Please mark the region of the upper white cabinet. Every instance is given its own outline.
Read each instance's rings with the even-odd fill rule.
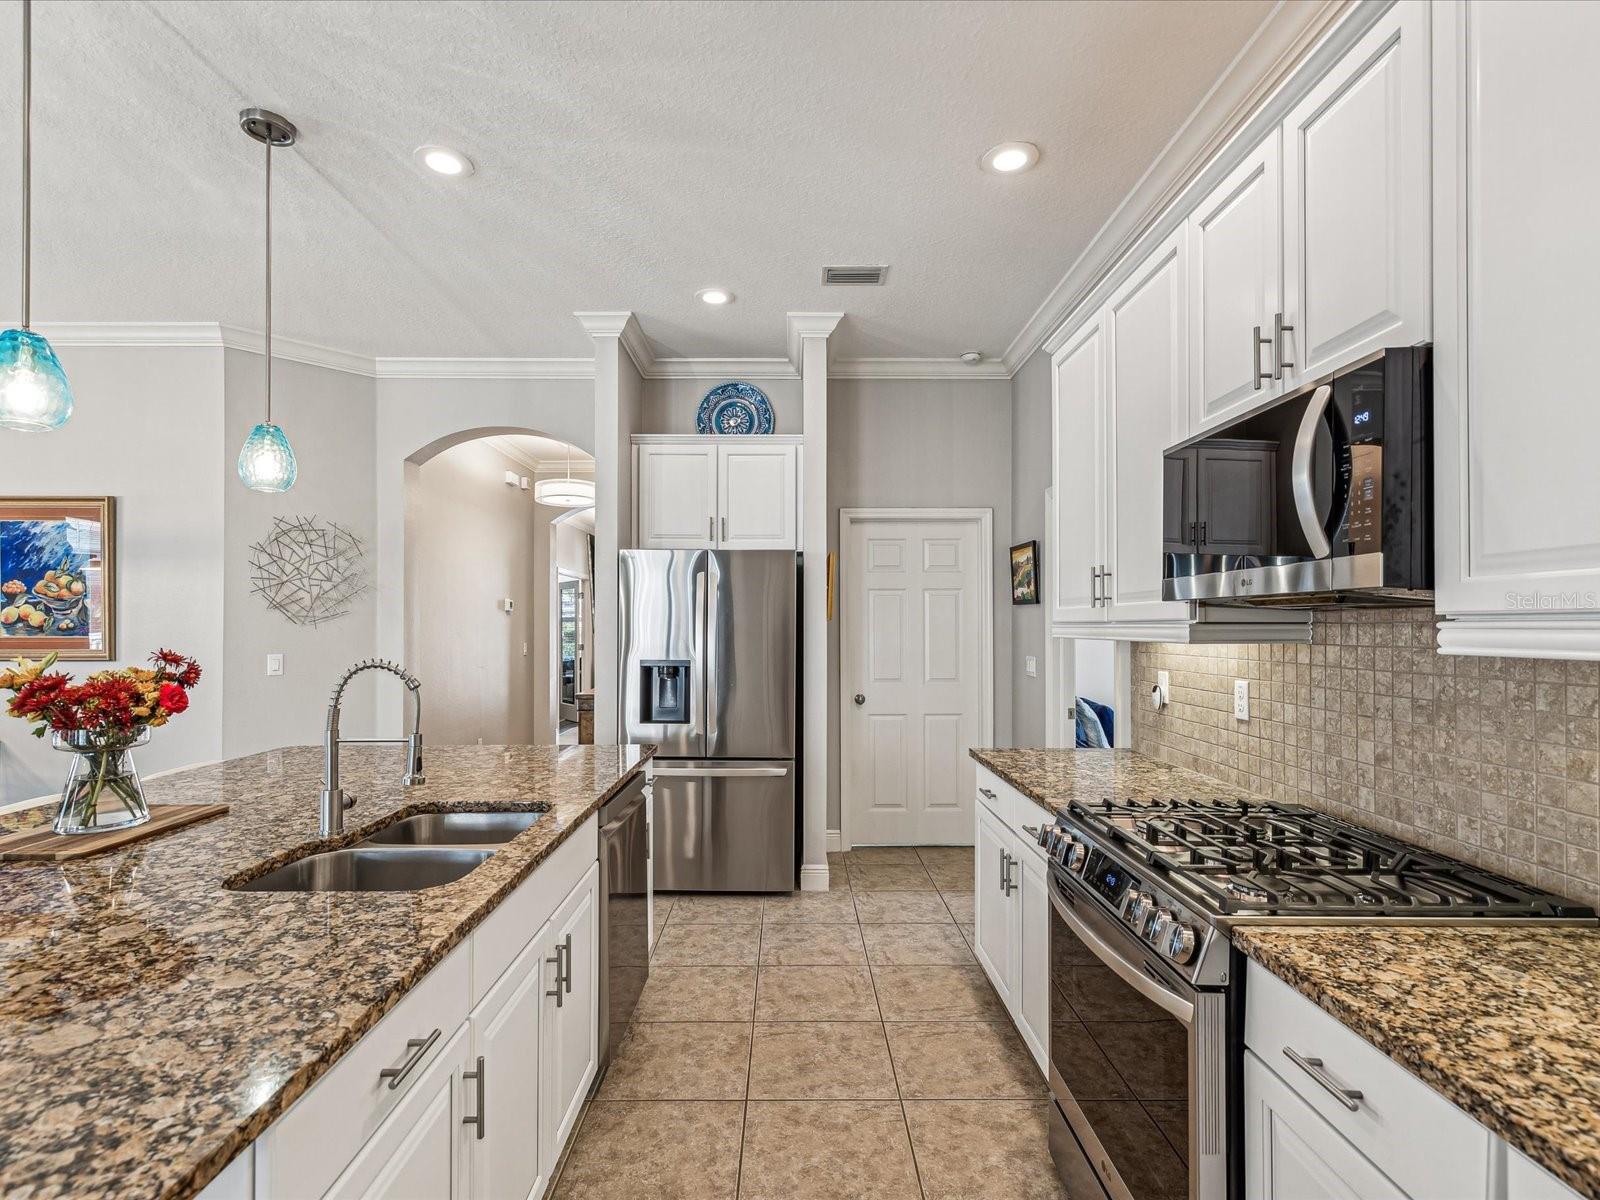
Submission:
[[[801,447],[798,438],[775,436],[723,438],[636,435],[635,440],[636,545],[646,549],[799,549],[799,487]]]
[[[1600,409],[1593,397],[1600,347],[1591,333],[1600,321],[1594,266],[1600,259],[1600,223],[1594,219],[1593,198],[1600,186],[1600,157],[1593,152],[1594,114],[1600,111],[1600,75],[1593,56],[1600,39],[1600,5],[1549,2],[1434,6],[1434,203],[1436,599],[1442,622],[1439,647],[1446,652],[1600,659],[1600,485],[1596,484],[1595,452],[1600,443]]]
[[[1185,620],[1188,604],[1162,601],[1163,485],[1162,456],[1165,449],[1185,436],[1187,421],[1185,402],[1188,365],[1186,252],[1181,230],[1158,248],[1108,300],[1102,319],[1107,344],[1106,413],[1101,420],[1110,437],[1106,450],[1110,505],[1107,533],[1108,554],[1102,596],[1110,620]]]
[[[1104,436],[1104,364],[1102,326],[1097,313],[1053,357],[1052,428],[1056,515],[1056,543],[1053,555],[1052,621],[1079,622],[1101,620],[1100,582],[1104,559],[1104,524],[1108,493],[1105,475]]]
[[[1189,264],[1189,400],[1192,430],[1199,432],[1277,395],[1282,386],[1276,369],[1275,330],[1281,311],[1281,172],[1278,131],[1274,130],[1193,210],[1186,223]]]
[[[1293,388],[1377,350],[1427,341],[1430,332],[1429,159],[1430,136],[1429,35],[1427,8],[1419,2],[1397,3],[1291,111],[1282,124],[1284,285],[1286,331],[1271,363],[1282,368],[1285,388]]]

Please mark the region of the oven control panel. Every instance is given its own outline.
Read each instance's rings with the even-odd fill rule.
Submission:
[[[1167,903],[1118,861],[1074,834],[1070,828],[1059,824],[1040,827],[1037,839],[1051,859],[1101,897],[1141,939],[1175,963],[1186,964],[1194,958],[1199,945],[1200,935],[1179,910]]]

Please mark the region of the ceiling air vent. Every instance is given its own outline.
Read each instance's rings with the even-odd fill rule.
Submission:
[[[887,266],[832,266],[823,268],[823,285],[880,285],[884,283],[887,272]]]

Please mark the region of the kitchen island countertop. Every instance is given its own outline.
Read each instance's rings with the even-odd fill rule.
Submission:
[[[154,778],[145,787],[151,803],[228,803],[229,813],[112,853],[67,864],[0,864],[0,1193],[11,1198],[184,1197],[194,1195],[334,1063],[586,819],[640,771],[651,750],[642,747],[444,747],[425,750],[426,785],[405,789],[398,749],[352,746],[342,753],[343,783],[360,798],[341,837],[322,841],[317,828],[322,750],[308,746],[272,751]],[[224,881],[334,846],[348,845],[407,812],[489,808],[542,809],[549,813],[455,883],[413,892],[235,892]],[[51,819],[48,807],[0,818],[6,830],[34,827]]]

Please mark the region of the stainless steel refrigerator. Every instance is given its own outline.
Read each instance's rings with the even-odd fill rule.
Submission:
[[[791,551],[623,550],[619,559],[620,637],[619,725],[623,742],[657,744],[654,795],[653,854],[656,889],[696,891],[789,891],[795,887],[797,834],[796,779],[798,559]]]

